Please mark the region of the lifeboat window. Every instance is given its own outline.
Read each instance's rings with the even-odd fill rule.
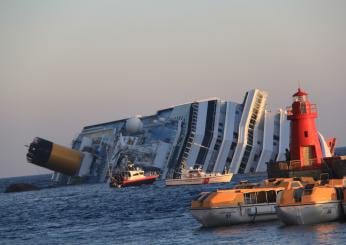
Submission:
[[[258,192],[257,195],[257,203],[267,203],[267,196],[265,191],[260,191],[262,192]]]
[[[272,203],[276,202],[277,195],[276,191],[272,190],[271,190],[267,192],[267,199],[268,203]]]
[[[210,194],[211,193],[200,193],[195,199],[195,200],[200,201],[204,201]]]
[[[313,191],[314,184],[307,184],[304,188],[304,195],[311,195],[312,193],[312,189]]]
[[[294,190],[294,198],[295,202],[301,202],[303,191],[303,189],[301,188]]]
[[[247,204],[256,204],[257,202],[256,203],[257,198],[256,196],[256,192],[251,192],[253,193],[245,193],[244,196],[244,203]]]

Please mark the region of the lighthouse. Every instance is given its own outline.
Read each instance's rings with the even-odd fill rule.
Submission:
[[[316,130],[315,120],[318,116],[316,104],[311,104],[308,98],[308,94],[300,88],[293,96],[293,102],[291,107],[287,108],[287,119],[290,120],[291,133],[290,138],[290,155],[291,161],[295,162],[300,164],[300,167],[306,168],[311,167],[317,167],[321,166],[322,160],[322,152],[317,129]]]

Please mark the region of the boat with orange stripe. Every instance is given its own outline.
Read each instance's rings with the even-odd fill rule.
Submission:
[[[278,199],[277,212],[279,218],[284,224],[291,225],[314,224],[338,220],[343,216],[342,203],[343,199],[345,208],[344,189],[346,186],[346,178],[342,179],[334,179],[322,181],[319,181],[313,184],[309,184],[297,189],[285,190],[280,194],[280,198]]]
[[[156,174],[151,174],[145,175],[145,173],[142,169],[131,164],[131,165],[128,166],[127,170],[120,171],[113,175],[110,179],[110,187],[121,188],[119,187],[137,186],[147,184],[153,184],[158,177],[160,176]]]
[[[217,190],[210,192],[202,192],[191,202],[191,212],[193,217],[205,227],[229,225],[234,225],[244,223],[263,221],[267,221],[277,219],[276,210],[276,201],[279,194],[286,189],[291,189],[302,188],[305,183],[313,182],[313,178],[281,178],[279,179],[274,179],[266,180],[263,184],[259,186],[247,184],[241,184],[232,189],[221,190]]]

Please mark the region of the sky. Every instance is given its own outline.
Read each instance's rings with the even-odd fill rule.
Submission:
[[[310,95],[310,100],[318,105],[319,115],[316,126],[326,138],[335,136],[340,146],[346,146],[345,114],[346,96],[346,1],[340,0],[292,0],[288,1],[276,0],[249,1],[245,0],[184,0],[164,1],[160,0],[92,1],[84,0],[36,1],[0,0],[0,177],[31,175],[49,173],[44,169],[26,162],[25,155],[27,150],[24,145],[29,144],[36,135],[67,147],[84,126],[138,115],[149,115],[160,109],[173,105],[210,97],[216,97],[241,103],[246,90],[257,88],[269,92],[268,107],[273,111],[291,104],[291,96],[297,89],[299,83]]]

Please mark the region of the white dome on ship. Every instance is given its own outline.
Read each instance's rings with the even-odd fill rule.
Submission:
[[[135,133],[142,130],[143,126],[143,124],[141,120],[137,117],[132,117],[134,118],[131,118],[126,121],[125,128],[127,132],[131,134],[131,133]]]

